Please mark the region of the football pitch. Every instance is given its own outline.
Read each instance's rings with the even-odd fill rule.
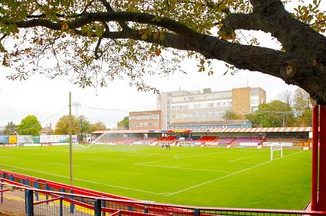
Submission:
[[[311,151],[285,149],[283,158],[276,157],[275,161],[270,161],[270,149],[233,148],[187,147],[173,147],[169,149],[163,149],[154,146],[116,145],[118,146],[96,145],[89,146],[75,145],[73,149],[73,167],[74,185],[142,200],[148,200],[158,202],[190,205],[220,207],[295,209],[303,209],[309,201],[310,193]],[[68,146],[53,146],[51,147],[11,147],[0,148],[0,168],[11,171],[65,183],[69,183],[69,169]]]

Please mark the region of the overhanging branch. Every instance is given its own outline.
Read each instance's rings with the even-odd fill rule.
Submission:
[[[114,12],[113,8],[111,7],[110,3],[105,0],[100,0],[101,2],[105,7],[108,12]],[[118,22],[121,27],[125,30],[126,30],[130,29],[126,23],[121,21]]]
[[[158,17],[147,13],[129,12],[97,12],[95,13],[89,13],[84,15],[79,18],[74,19],[73,21],[69,21],[65,22],[69,27],[70,29],[74,29],[79,28],[83,26],[97,21],[99,22],[122,21],[129,21],[144,24],[154,25],[160,27],[165,28],[173,32],[187,36],[193,36],[197,34],[194,30],[179,22],[173,20],[169,18],[162,17]],[[13,23],[8,22],[5,24],[16,24],[20,28],[29,28],[33,27],[42,26],[54,30],[60,30],[64,22],[54,22],[44,19],[31,19],[33,20],[20,21]]]
[[[188,50],[200,53],[207,58],[222,60],[231,64],[241,69],[247,69],[253,71],[258,71],[281,78],[288,83],[295,84],[305,89],[317,100],[326,104],[326,92],[325,88],[326,78],[326,62],[325,58],[326,54],[326,41],[325,37],[311,29],[309,26],[297,20],[283,8],[281,1],[277,0],[251,0],[255,11],[251,14],[231,14],[224,21],[224,28],[228,28],[232,30],[240,29],[253,30],[261,30],[270,33],[280,41],[285,49],[285,53],[271,49],[260,47],[248,46],[224,41],[212,36],[201,34],[184,24],[169,18],[159,17],[148,13],[130,12],[118,12],[110,11],[110,6],[107,1],[102,0],[108,11],[106,12],[96,12],[84,14],[73,19],[69,18],[64,21],[51,21],[44,18],[37,17],[15,22],[3,21],[5,25],[15,25],[19,28],[29,28],[41,26],[54,30],[67,30],[66,26],[70,29],[74,29],[74,33],[87,37],[95,37],[99,38],[96,48],[97,52],[99,48],[102,38],[119,39],[130,39],[152,43],[160,44],[164,46],[182,50]],[[105,31],[101,37],[91,32],[82,32],[81,27],[95,22],[102,23],[107,23],[112,21],[119,23],[122,27],[122,31],[116,32]],[[149,28],[145,31],[128,28],[122,25],[127,21],[163,28],[168,31],[164,33],[164,39],[156,37],[150,33],[147,35]]]
[[[232,29],[233,31],[238,29],[249,30],[261,30],[262,26],[262,18],[257,14],[248,14],[236,13],[234,14],[230,14],[223,20],[222,24],[222,31],[225,29]]]

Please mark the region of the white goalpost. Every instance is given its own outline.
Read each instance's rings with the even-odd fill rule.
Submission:
[[[270,143],[270,160],[274,160],[274,156],[275,158],[274,152],[279,151],[280,153],[280,158],[283,158],[283,148],[282,144],[278,143]]]

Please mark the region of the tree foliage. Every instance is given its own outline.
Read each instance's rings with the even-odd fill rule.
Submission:
[[[79,126],[79,133],[84,134],[91,133],[91,124],[85,116],[79,116],[78,120]]]
[[[129,129],[129,117],[127,116],[125,117],[120,121],[117,123],[117,128],[120,129]]]
[[[242,119],[242,116],[239,115],[231,111],[227,111],[224,115],[223,118],[226,120],[235,120]]]
[[[71,133],[74,134],[79,134],[80,130],[80,126],[78,118],[74,116],[65,115],[61,117],[56,124],[54,133],[57,134],[69,134],[70,132],[70,120],[71,122]]]
[[[293,95],[292,91],[288,90],[284,90],[286,91],[281,92],[279,96],[278,97],[280,100],[291,106],[292,106],[293,100]]]
[[[258,71],[281,78],[287,83],[297,85],[304,89],[319,103],[326,104],[326,40],[324,34],[326,27],[326,13],[320,9],[321,0],[314,0],[308,5],[300,4],[291,12],[285,10],[284,5],[288,0],[180,0],[123,0],[119,1],[109,0],[55,0],[51,1],[31,0],[14,1],[2,0],[0,4],[0,47],[4,65],[16,68],[18,72],[9,76],[13,79],[25,79],[36,72],[45,73],[51,77],[70,74],[81,87],[96,85],[106,86],[108,81],[122,77],[129,77],[131,82],[140,89],[154,90],[143,82],[142,75],[156,73],[169,73],[180,69],[178,63],[188,57],[197,58],[199,71],[207,71],[212,74],[212,60],[220,60],[237,68]],[[255,38],[241,39],[242,30],[263,31],[269,33],[282,44],[282,51],[256,45]],[[166,53],[173,53],[172,57]]]
[[[16,124],[15,125],[12,121],[10,122],[4,127],[3,134],[8,135],[13,135],[17,133],[17,128],[18,128]]]
[[[312,120],[312,108],[311,99],[308,93],[303,90],[299,88],[295,91],[293,101],[293,108],[296,113],[297,117],[296,118],[296,125],[301,126],[311,126]]]
[[[25,117],[18,126],[17,130],[19,135],[40,135],[40,130],[41,132],[42,127],[36,116],[32,115],[29,115]]]
[[[294,123],[294,113],[291,107],[291,106],[284,102],[277,100],[275,100],[269,103],[259,105],[258,110],[252,114],[247,115],[247,119],[252,123],[254,127],[273,127],[292,126]]]
[[[99,121],[100,122],[92,123],[90,126],[90,131],[92,132],[101,130],[105,130],[106,128],[105,124],[103,122]]]
[[[88,117],[83,116],[75,117],[77,116],[72,116],[72,134],[77,134],[83,138],[83,134],[88,134],[93,132],[97,130],[105,130],[105,124],[102,122],[91,123],[87,118]],[[69,134],[69,119],[70,119],[68,115],[65,115],[60,118],[56,124],[55,129],[55,134]]]

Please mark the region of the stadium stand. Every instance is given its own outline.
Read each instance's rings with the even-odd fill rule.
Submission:
[[[143,139],[134,141],[133,144],[143,144],[147,145],[145,144],[149,145],[153,144],[159,140],[156,138],[146,138],[148,139]]]
[[[198,141],[198,142],[202,142],[200,143],[205,144],[207,142],[213,142],[217,141],[218,137],[214,136],[203,136],[199,138]]]
[[[179,141],[181,140],[179,140],[177,144],[179,146],[198,146],[202,144],[202,143],[198,141],[200,137],[191,137],[184,140]]]
[[[93,141],[93,143],[100,144],[131,144],[140,140],[141,140],[141,137],[133,136],[128,136],[124,137],[123,134],[109,134],[105,133],[103,134]]]
[[[218,144],[220,146],[224,146],[229,145],[235,141],[237,139],[233,137],[219,137]]]
[[[98,144],[140,144],[155,145],[166,144],[182,146],[197,146],[201,145],[205,146],[236,147],[262,147],[269,144],[264,145],[264,143],[271,142],[282,142],[285,146],[310,147],[311,138],[309,138],[309,133],[312,129],[308,127],[282,127],[278,128],[274,128],[216,128],[192,131],[192,130],[147,130],[117,130],[99,131],[93,134],[97,137],[93,143]]]
[[[169,136],[165,137],[161,137],[160,139],[158,139],[156,143],[160,145],[161,144],[171,144],[169,145],[174,144],[176,144],[177,140],[177,137],[175,136]]]
[[[256,146],[261,145],[264,140],[264,138],[260,137],[238,137],[236,140],[236,141],[239,146],[246,147],[258,147]]]
[[[306,138],[266,138],[266,139],[263,144],[264,146],[267,143],[273,142],[282,143],[283,146],[286,146],[291,147],[289,146],[298,147],[309,146],[310,144],[310,140]]]

